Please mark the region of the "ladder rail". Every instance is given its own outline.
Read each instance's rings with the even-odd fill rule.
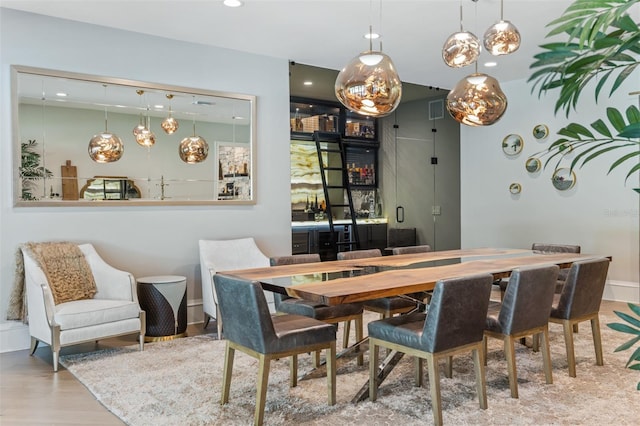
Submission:
[[[360,247],[360,242],[351,188],[347,171],[346,153],[344,144],[340,135],[336,133],[323,132],[315,131],[313,135],[317,150],[320,172],[325,198],[327,217],[330,230],[330,242],[336,253],[344,246],[350,250],[356,249]],[[344,212],[344,207],[348,207],[349,214],[351,222],[351,229],[349,235],[349,241],[337,241],[333,213],[334,207],[342,207]],[[323,155],[324,152],[340,154],[340,167],[325,165]],[[341,185],[337,185],[333,182],[329,183],[326,171],[341,171]],[[331,190],[342,189],[340,202],[331,202]],[[321,143],[330,144],[337,144],[337,148],[323,148]],[[346,194],[347,203],[343,202]]]

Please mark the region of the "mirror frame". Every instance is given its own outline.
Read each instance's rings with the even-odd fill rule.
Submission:
[[[195,205],[257,205],[256,181],[257,171],[257,142],[256,138],[257,96],[235,93],[139,81],[121,78],[109,77],[63,71],[18,65],[11,65],[11,99],[13,152],[12,171],[13,180],[12,191],[13,206],[18,207],[51,207],[66,206],[71,207],[84,206],[101,207],[124,206]],[[19,172],[19,168],[21,164],[21,141],[20,128],[18,83],[21,74],[39,75],[40,76],[76,80],[103,85],[115,85],[147,90],[151,90],[182,94],[224,98],[250,102],[250,117],[249,144],[251,157],[250,162],[251,177],[249,186],[251,195],[250,200],[190,199],[186,200],[152,199],[104,200],[99,201],[91,200],[24,200],[20,199],[21,189],[21,178]],[[215,156],[215,151],[220,141],[210,141],[209,155]],[[212,191],[217,187],[214,176]],[[181,161],[176,148],[176,161]],[[216,166],[212,166],[212,170],[217,170]],[[84,185],[79,182],[78,187]],[[90,138],[88,134],[87,145]]]

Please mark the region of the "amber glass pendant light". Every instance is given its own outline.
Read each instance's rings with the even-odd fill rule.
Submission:
[[[470,65],[477,61],[481,51],[481,45],[479,40],[474,34],[463,29],[463,11],[462,2],[460,2],[460,31],[449,36],[445,42],[442,49],[442,58],[447,65],[454,68],[458,68]]]
[[[486,74],[476,72],[462,79],[447,96],[446,105],[448,111],[455,120],[463,124],[471,126],[483,126],[490,125],[498,121],[507,109],[507,99],[496,79]]]
[[[98,163],[108,163],[117,161],[122,157],[124,150],[124,146],[121,139],[116,135],[108,131],[108,126],[107,107],[105,102],[105,130],[93,136],[90,140],[88,148],[88,154],[92,160]],[[106,97],[106,89],[107,85],[103,85],[105,89],[105,99]]]
[[[334,87],[335,93],[338,100],[351,111],[365,116],[378,117],[387,116],[395,110],[399,104],[402,94],[402,84],[391,58],[382,52],[382,48],[378,51],[373,50],[372,42],[373,38],[372,26],[369,25],[369,50],[361,53],[350,61],[338,74]]]
[[[161,124],[162,129],[168,134],[172,134],[176,132],[179,126],[178,121],[172,117],[172,112],[171,101],[174,95],[170,94],[165,95],[169,101],[169,113],[168,117],[163,120]]]
[[[495,56],[502,55],[506,55],[514,52],[520,47],[521,37],[517,28],[509,21],[505,21],[503,18],[503,0],[501,0],[501,13],[500,21],[489,28],[484,35],[484,46],[488,52]]]
[[[146,125],[142,113],[140,113],[139,124],[135,127],[134,128],[132,132],[137,141],[138,138],[145,129],[146,131]],[[140,103],[139,101],[140,107],[141,110],[142,108],[142,95],[144,94],[144,90],[137,89],[136,92],[140,97]]]
[[[195,164],[204,161],[208,155],[209,146],[205,139],[196,135],[195,124],[195,117],[193,123],[193,136],[184,138],[179,145],[179,155],[182,161],[189,164]]]
[[[136,142],[141,146],[149,148],[155,144],[155,135],[150,129],[150,120],[149,107],[147,107],[147,111],[146,122],[145,128],[136,136]]]

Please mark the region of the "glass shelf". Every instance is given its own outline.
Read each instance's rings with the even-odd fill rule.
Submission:
[[[331,132],[338,132],[339,124],[340,108],[327,105],[298,102],[290,102],[290,128],[291,132],[313,133],[314,131]]]

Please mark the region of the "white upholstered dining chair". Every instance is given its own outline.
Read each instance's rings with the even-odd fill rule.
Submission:
[[[145,325],[145,313],[139,306],[136,289],[136,281],[130,273],[116,269],[105,262],[98,254],[92,244],[83,244],[78,246],[88,264],[94,279],[97,290],[94,297],[55,303],[51,285],[44,271],[28,250],[22,249],[24,264],[24,278],[27,295],[29,328],[31,339],[31,356],[36,351],[39,342],[43,342],[51,346],[54,371],[58,371],[59,354],[61,347],[134,333],[139,334],[139,345],[141,352],[144,348]]]
[[[213,277],[217,272],[238,269],[244,269],[270,266],[270,259],[258,247],[252,237],[226,240],[199,240],[199,248],[202,291],[204,317],[204,327],[206,328],[211,318],[216,319],[218,338],[222,338],[222,319],[219,314],[218,301],[214,286]],[[266,296],[271,311],[275,313],[273,294],[269,292]]]

